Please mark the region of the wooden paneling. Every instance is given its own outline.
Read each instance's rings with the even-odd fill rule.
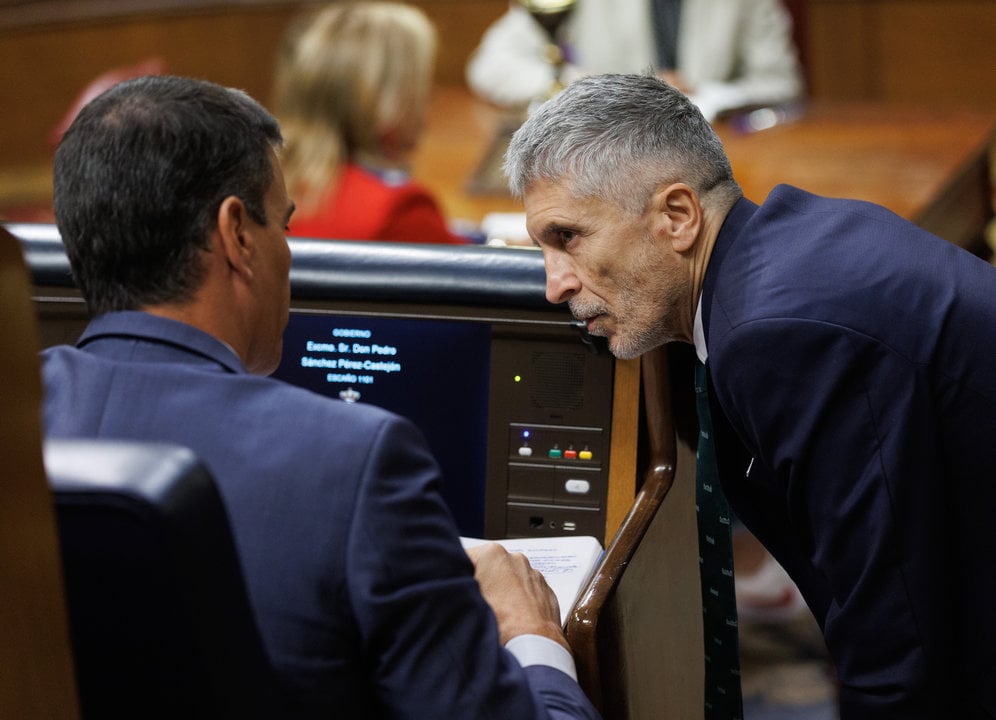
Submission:
[[[294,16],[317,3],[294,2],[246,3],[140,1],[109,3],[107,12],[82,14],[71,9],[85,4],[38,2],[16,6],[18,15],[0,5],[0,108],[0,168],[25,167],[50,161],[52,149],[48,135],[87,84],[107,69],[131,66],[148,57],[162,57],[169,73],[201,77],[226,85],[241,87],[266,104],[270,100],[275,57],[282,33]],[[436,25],[441,39],[436,80],[443,85],[462,85],[465,62],[487,26],[507,8],[507,0],[408,0],[423,8]],[[71,22],[57,21],[60,6],[70,15]],[[175,7],[136,13],[137,7]]]
[[[941,2],[891,0],[879,3],[880,67],[881,88],[884,99],[903,101],[927,98],[936,102],[982,104],[996,110],[996,3],[991,0],[945,0]]]
[[[867,3],[828,3],[816,2],[809,9],[807,72],[810,96],[821,98],[867,99],[875,97],[877,90],[874,75],[866,70],[875,63],[873,48],[877,14]]]
[[[3,75],[0,85],[0,104],[4,109],[0,131],[0,166],[21,165],[44,161],[51,157],[50,131],[66,113],[81,90],[96,77],[110,68],[129,66],[149,57],[161,57],[169,73],[194,76],[242,88],[264,102],[270,95],[273,62],[281,33],[297,8],[285,5],[274,8],[247,7],[236,12],[223,11],[158,14],[95,22],[48,25],[7,32],[0,40],[0,65]]]
[[[807,37],[808,43],[808,72],[813,96],[820,99],[868,99],[926,104],[942,103],[996,110],[996,88],[991,80],[996,63],[996,3],[991,0],[809,0]]]

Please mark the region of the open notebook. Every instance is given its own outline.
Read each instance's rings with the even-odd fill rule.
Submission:
[[[561,624],[565,624],[569,613],[592,574],[604,550],[596,538],[588,536],[561,536],[553,537],[486,540],[462,537],[461,542],[465,548],[489,542],[497,542],[511,552],[523,552],[534,569],[541,572],[559,601]]]

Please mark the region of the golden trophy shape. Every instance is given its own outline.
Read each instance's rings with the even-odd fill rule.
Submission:
[[[546,50],[546,59],[554,68],[554,80],[548,92],[548,97],[555,95],[563,88],[562,75],[565,59],[557,41],[557,33],[562,24],[568,17],[576,4],[577,0],[518,0],[519,4],[524,7],[546,32],[549,40]]]
[[[545,59],[553,68],[554,79],[544,97],[534,98],[528,107],[516,107],[509,110],[469,184],[469,190],[472,194],[485,195],[508,196],[508,185],[502,169],[505,152],[512,136],[525,119],[526,115],[541,103],[559,93],[564,87],[562,76],[565,59],[557,43],[557,33],[574,8],[577,0],[516,0],[541,26],[545,32],[548,40],[545,50]]]

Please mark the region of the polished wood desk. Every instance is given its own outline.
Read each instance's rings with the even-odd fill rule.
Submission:
[[[760,203],[774,186],[784,181],[820,195],[855,198],[876,202],[957,244],[978,251],[984,229],[994,214],[990,169],[996,116],[983,112],[939,108],[929,109],[863,104],[812,104],[795,120],[753,133],[738,132],[731,123],[720,123],[717,128],[731,160],[735,175],[748,198]],[[521,204],[507,196],[471,193],[467,187],[494,139],[511,119],[506,112],[472,97],[466,89],[455,87],[439,87],[435,92],[427,133],[417,153],[413,168],[416,176],[438,194],[448,216],[478,222],[490,211],[521,211]]]
[[[878,203],[940,236],[969,249],[978,250],[985,228],[993,216],[991,163],[996,115],[955,109],[917,109],[893,105],[841,103],[827,104],[813,103],[798,120],[750,134],[738,133],[727,126],[719,128],[736,176],[748,198],[760,202],[776,184],[785,182],[824,196],[855,198]]]

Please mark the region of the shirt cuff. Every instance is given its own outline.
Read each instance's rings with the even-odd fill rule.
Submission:
[[[577,681],[577,676],[575,663],[571,653],[560,644],[549,638],[539,635],[525,634],[514,637],[506,643],[505,647],[516,659],[523,668],[532,665],[545,665],[561,671],[570,676],[573,680]]]

